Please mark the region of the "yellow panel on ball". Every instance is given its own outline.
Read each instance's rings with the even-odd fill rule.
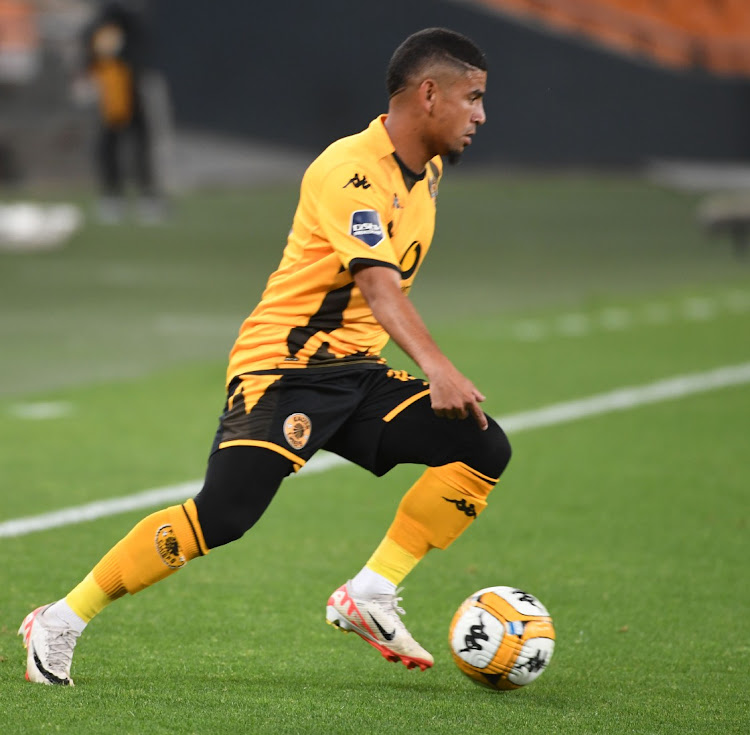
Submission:
[[[483,588],[467,598],[455,613],[450,626],[449,639],[454,660],[459,669],[472,680],[490,688],[500,690],[516,689],[535,681],[546,668],[554,651],[555,633],[552,619],[544,605],[535,597],[518,588],[506,586]]]

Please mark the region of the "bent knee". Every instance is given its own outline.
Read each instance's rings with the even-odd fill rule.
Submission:
[[[487,430],[480,433],[480,437],[473,445],[469,455],[464,461],[475,470],[490,478],[497,479],[501,476],[510,461],[512,450],[508,437],[503,430],[492,418],[488,417],[489,424]]]

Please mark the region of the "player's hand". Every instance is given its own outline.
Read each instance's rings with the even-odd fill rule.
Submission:
[[[427,376],[430,383],[431,404],[434,412],[440,417],[466,419],[470,415],[484,432],[488,427],[487,417],[479,405],[486,398],[472,382],[456,369],[447,359],[443,364],[431,370]]]

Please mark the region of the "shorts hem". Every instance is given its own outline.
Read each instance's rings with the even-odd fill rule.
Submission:
[[[260,440],[240,439],[220,442],[218,446],[218,450],[235,446],[255,446],[268,449],[277,453],[292,461],[295,466],[295,472],[305,465],[307,460],[304,459],[284,448],[274,443]]]

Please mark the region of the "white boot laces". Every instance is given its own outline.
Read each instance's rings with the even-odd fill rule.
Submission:
[[[68,672],[79,633],[67,627],[47,627],[47,663],[50,668],[56,671],[61,671]]]

